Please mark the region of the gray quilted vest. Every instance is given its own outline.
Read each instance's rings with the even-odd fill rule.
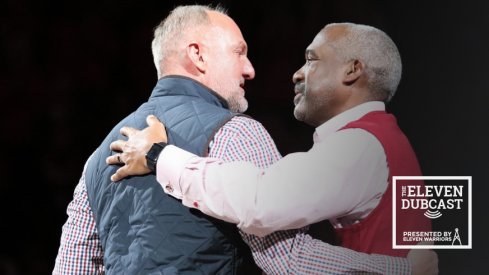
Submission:
[[[122,126],[128,126],[140,129],[147,127],[145,120],[148,114],[153,114],[166,124],[169,143],[201,156],[207,154],[208,144],[218,129],[235,115],[227,109],[227,103],[215,93],[199,83],[188,78],[176,76],[170,76],[159,80],[148,101],[124,119],[114,128],[95,152],[87,166],[86,175],[86,183],[89,201],[96,221],[98,232],[104,252],[104,262],[107,274],[245,274],[257,272],[248,248],[241,239],[235,226],[209,217],[196,210],[184,207],[181,202],[165,194],[153,174],[128,178],[116,183],[110,182],[110,177],[119,166],[106,166],[105,159],[112,154],[108,145],[115,140],[125,138],[118,133]]]

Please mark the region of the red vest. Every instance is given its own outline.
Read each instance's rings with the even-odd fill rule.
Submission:
[[[358,120],[348,124],[341,129],[358,128],[366,130],[378,139],[385,152],[389,171],[388,180],[388,186],[377,207],[366,217],[358,223],[342,228],[336,229],[336,235],[340,245],[357,251],[368,253],[373,253],[405,257],[409,250],[405,249],[392,249],[392,176],[421,176],[421,171],[415,154],[407,138],[399,128],[394,116],[383,111],[375,111],[369,113]],[[397,244],[412,245],[416,243],[402,242],[402,229],[422,231],[431,231],[431,221],[423,215],[424,210],[419,210],[403,211],[402,217],[397,211],[396,226],[396,232]],[[424,181],[409,181],[409,185],[424,185]],[[396,187],[396,192],[400,189]]]

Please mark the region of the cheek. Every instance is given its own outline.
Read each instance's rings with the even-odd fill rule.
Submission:
[[[334,86],[334,77],[328,69],[323,66],[311,66],[305,75],[305,82],[311,96],[311,97],[320,98],[328,95]]]
[[[225,73],[227,77],[227,81],[230,82],[235,83],[233,84],[239,85],[240,82],[243,77],[243,68],[241,64],[237,62],[232,62],[234,63],[228,64],[228,65],[224,73]]]
[[[320,88],[320,84],[321,80],[317,78],[316,74],[313,72],[309,71],[305,76],[304,82],[305,84],[305,89],[306,89],[304,94],[305,94],[307,98],[314,97],[317,92]]]
[[[320,69],[314,64],[312,65],[306,66],[306,68],[304,70],[304,80],[306,84],[306,86],[313,87],[317,85],[321,78],[320,75],[321,77]]]

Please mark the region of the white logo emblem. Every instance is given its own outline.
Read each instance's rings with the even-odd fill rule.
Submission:
[[[392,227],[393,249],[472,249],[472,176],[394,176],[392,182],[393,223]],[[424,219],[431,219],[433,228],[429,230],[416,228],[414,224],[408,225],[401,223],[403,228],[397,228],[397,215],[404,215],[411,212],[410,216],[419,214]],[[434,243],[430,245],[414,245],[421,241]],[[409,226],[413,228],[404,228]],[[421,181],[425,182],[424,186]]]

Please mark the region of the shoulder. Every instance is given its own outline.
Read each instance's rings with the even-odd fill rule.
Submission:
[[[250,135],[252,136],[258,133],[264,133],[268,134],[267,130],[264,127],[261,123],[247,116],[237,115],[239,116],[235,116],[222,126],[221,130],[226,131],[232,132],[238,135]]]
[[[326,150],[332,154],[345,155],[345,154],[356,158],[365,158],[366,161],[373,161],[374,159],[385,161],[386,156],[382,145],[378,139],[370,132],[360,128],[348,128],[336,132],[318,144],[317,147]]]
[[[255,143],[269,143],[273,141],[267,130],[265,128],[261,123],[247,116],[234,116],[219,129],[215,134],[214,139],[219,139],[224,138],[230,140],[241,141],[245,141]]]
[[[345,139],[351,142],[352,141],[361,141],[365,143],[374,143],[378,142],[378,139],[372,133],[367,130],[360,128],[346,128],[348,129],[343,129],[336,132],[332,135],[331,136],[332,138],[340,140]]]
[[[277,149],[273,140],[262,124],[252,118],[244,116],[235,116],[220,128],[215,135],[213,140],[210,145],[210,149],[209,156],[220,158],[225,161],[242,160],[251,161],[261,168],[267,166],[280,158],[280,154]]]

